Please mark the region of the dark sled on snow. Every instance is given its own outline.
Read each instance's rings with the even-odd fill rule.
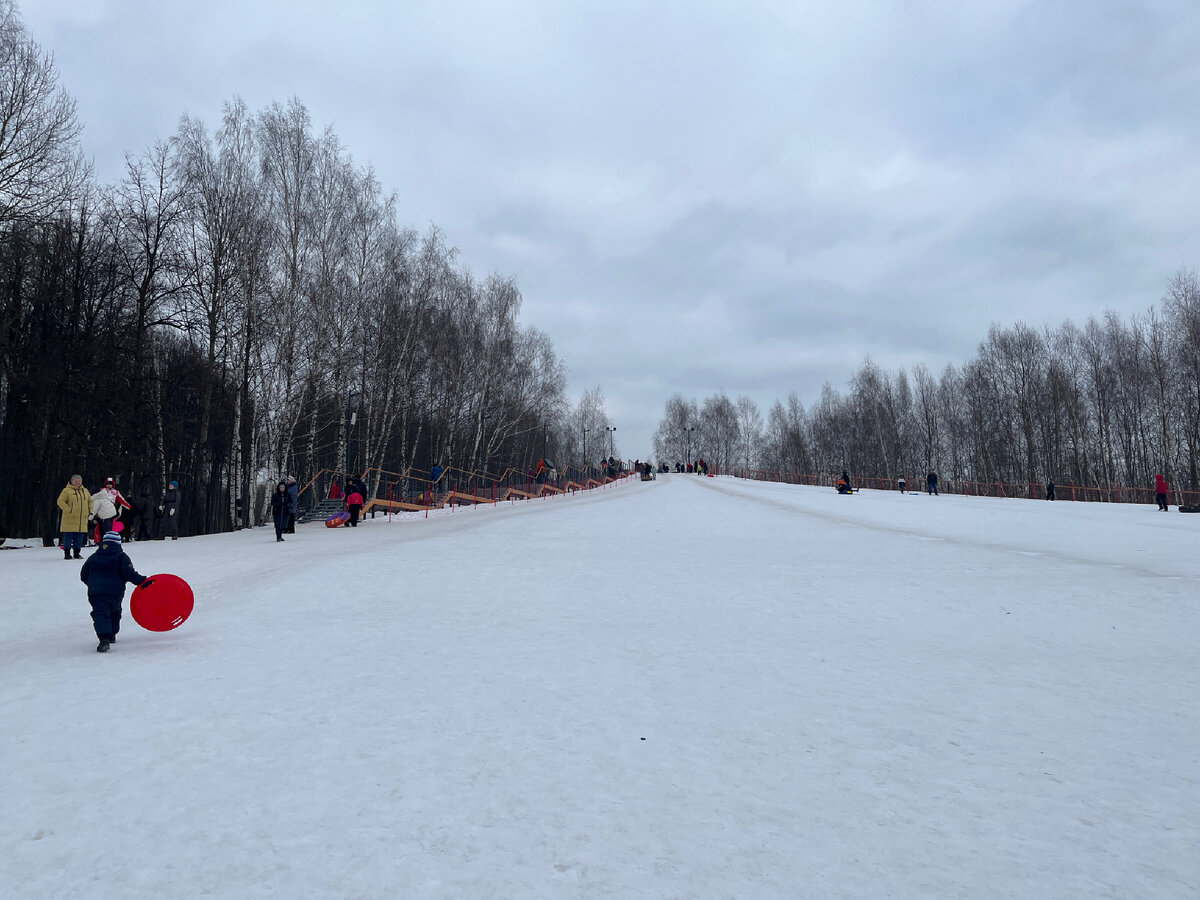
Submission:
[[[1182,513],[1200,513],[1200,505],[1190,505],[1184,506],[1182,505],[1178,507],[1178,511]]]

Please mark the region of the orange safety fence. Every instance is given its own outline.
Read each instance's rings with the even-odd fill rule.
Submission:
[[[298,494],[301,513],[313,509],[321,501],[330,497],[334,482],[343,487],[347,479],[358,478],[367,486],[363,513],[416,511],[468,505],[475,506],[511,500],[553,496],[600,488],[635,475],[627,461],[613,474],[596,467],[570,467],[540,476],[510,467],[498,475],[479,468],[470,470],[447,467],[441,470],[435,479],[433,470],[411,467],[400,473],[373,466],[360,474],[322,468],[300,488]]]

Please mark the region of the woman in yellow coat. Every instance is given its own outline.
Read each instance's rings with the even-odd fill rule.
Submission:
[[[92,498],[90,493],[82,484],[82,477],[77,474],[71,477],[70,482],[59,495],[57,504],[62,511],[61,524],[62,539],[61,543],[65,559],[71,559],[74,550],[74,559],[81,559],[81,550],[86,542],[86,535],[92,508]]]

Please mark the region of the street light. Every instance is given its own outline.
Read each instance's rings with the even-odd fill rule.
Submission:
[[[587,434],[589,430],[587,427],[582,427],[583,439],[583,461],[585,478],[588,471],[588,467],[587,440]]]
[[[347,408],[349,415],[349,431],[347,443],[355,450],[353,456],[355,461],[357,460],[357,445],[352,443],[359,405],[361,397],[361,392],[353,391],[349,393],[347,401]],[[353,463],[348,463],[347,468],[353,470]]]
[[[614,426],[606,426],[606,430],[610,433],[610,459],[613,455],[613,434],[617,428]]]
[[[689,426],[684,428],[687,435],[687,465],[690,470],[691,466],[690,447],[691,434],[694,430],[696,426]]]

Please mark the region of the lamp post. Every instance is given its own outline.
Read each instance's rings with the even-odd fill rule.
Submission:
[[[582,427],[583,439],[583,456],[584,476],[586,479],[589,463],[587,452],[587,434],[589,430],[587,427]]]
[[[687,467],[691,469],[690,444],[691,434],[694,430],[696,426],[689,426],[684,428],[684,430],[687,435]]]
[[[616,430],[616,426],[607,426],[606,429],[610,435],[610,459],[613,455],[613,434]]]
[[[357,460],[357,444],[351,444],[354,433],[354,428],[356,424],[357,413],[361,396],[359,392],[353,391],[348,394],[347,407],[349,415],[349,429],[348,442],[354,449],[354,453],[350,463],[346,467],[353,472],[353,462]]]

